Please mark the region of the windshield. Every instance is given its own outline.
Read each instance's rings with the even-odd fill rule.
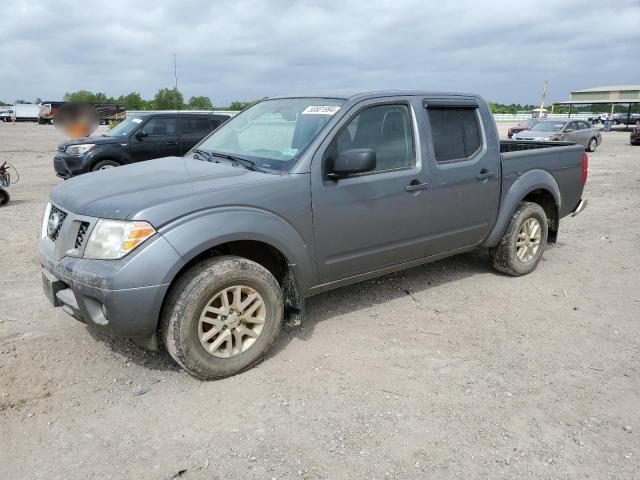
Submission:
[[[557,132],[561,130],[565,124],[565,122],[551,121],[545,121],[537,124],[531,128],[531,131],[552,132]]]
[[[278,99],[262,101],[225,123],[200,144],[197,149],[209,152],[226,154],[253,161],[258,167],[273,170],[287,171],[293,166],[301,154],[317,135],[322,128],[340,108],[346,100],[321,98],[296,98],[294,99]]]
[[[142,122],[143,118],[132,117],[126,119],[105,133],[104,135],[108,137],[121,137],[127,136],[133,132]]]

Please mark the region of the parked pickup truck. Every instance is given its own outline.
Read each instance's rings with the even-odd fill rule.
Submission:
[[[486,102],[476,95],[389,91],[342,97],[299,97],[267,99],[226,122],[181,158],[166,158],[80,176],[54,188],[44,215],[39,249],[44,289],[50,301],[81,321],[155,348],[157,333],[173,358],[197,379],[213,379],[235,374],[257,363],[273,343],[284,321],[298,325],[304,314],[306,296],[478,248],[488,248],[495,269],[517,277],[534,271],[548,243],[556,242],[561,217],[581,212],[586,205],[582,195],[587,176],[587,157],[582,146],[557,142],[501,142]]]

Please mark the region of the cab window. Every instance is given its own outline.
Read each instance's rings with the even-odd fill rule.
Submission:
[[[428,107],[428,113],[436,160],[439,163],[465,160],[471,157],[480,150],[482,143],[479,123],[476,108],[438,107]]]
[[[407,168],[415,166],[414,144],[411,121],[408,106],[400,104],[391,104],[368,107],[359,112],[338,135],[334,140],[329,148],[328,157],[336,158],[347,150],[365,148],[374,150],[376,154],[376,167],[374,171],[383,171]]]

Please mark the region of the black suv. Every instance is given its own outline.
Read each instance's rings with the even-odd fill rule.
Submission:
[[[58,146],[58,151],[54,158],[54,169],[59,177],[66,178],[94,171],[157,158],[184,155],[204,137],[230,118],[231,114],[217,113],[149,113],[129,117],[102,136],[88,137],[63,143]]]

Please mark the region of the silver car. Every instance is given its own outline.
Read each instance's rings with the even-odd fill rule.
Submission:
[[[601,144],[602,138],[599,128],[596,128],[586,121],[580,120],[568,120],[562,119],[556,120],[550,119],[538,123],[529,130],[520,132],[513,136],[513,140],[552,141],[565,141],[574,142],[584,146],[587,152],[593,152]]]

